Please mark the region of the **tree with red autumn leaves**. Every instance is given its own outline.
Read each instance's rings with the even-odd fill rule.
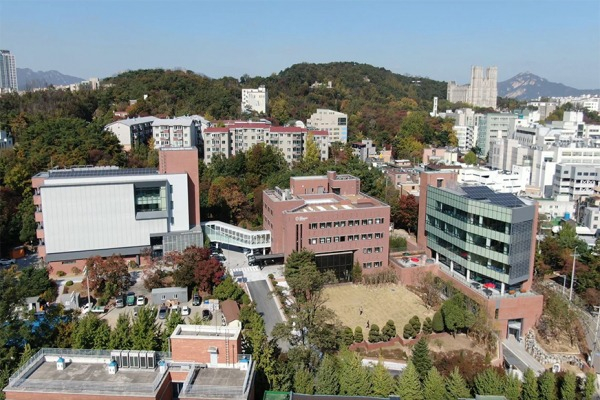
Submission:
[[[201,248],[194,246],[190,246],[182,252],[172,252],[167,255],[168,260],[172,262],[176,266],[173,275],[175,285],[182,287],[191,287],[195,285],[202,291],[212,293],[213,287],[220,283],[225,272],[219,261],[210,258],[210,250],[205,248]]]
[[[397,202],[393,202],[391,205],[392,220],[401,228],[405,229],[410,233],[416,231],[418,222],[418,203],[416,199],[412,194],[400,196]]]
[[[106,289],[111,291],[110,295],[114,295],[119,292],[125,291],[130,287],[129,271],[126,263],[120,255],[113,255],[105,259],[99,256],[91,257],[86,260],[86,266],[88,279],[84,280],[84,286],[89,281],[89,289],[97,293],[104,293]]]

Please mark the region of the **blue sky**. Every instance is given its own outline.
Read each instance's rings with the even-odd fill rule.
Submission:
[[[468,83],[471,65],[498,66],[500,80],[505,80],[520,72],[530,71],[552,81],[580,88],[600,88],[600,0],[449,1],[311,0],[215,1],[154,1],[78,0],[64,1],[0,0],[0,48],[10,50],[16,57],[18,67],[27,67],[37,70],[54,70],[84,78],[110,76],[126,69],[183,67],[213,77],[251,75],[266,76],[300,62],[353,61],[370,64],[397,72]]]

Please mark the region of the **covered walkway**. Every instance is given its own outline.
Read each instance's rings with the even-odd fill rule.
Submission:
[[[253,231],[245,229],[229,224],[218,221],[201,222],[203,232],[209,239],[210,241],[237,247],[251,249],[267,249],[271,247],[271,232],[268,230]]]

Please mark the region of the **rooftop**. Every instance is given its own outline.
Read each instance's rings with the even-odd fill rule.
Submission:
[[[498,193],[486,186],[462,186],[440,188],[445,190],[473,200],[490,203],[499,206],[510,208],[516,208],[528,206],[522,199],[511,193]]]
[[[171,335],[171,338],[180,337],[190,339],[196,339],[207,338],[207,337],[236,339],[241,333],[241,324],[231,324],[227,326],[192,325],[178,325]]]
[[[117,124],[122,124],[128,126],[144,123],[152,122],[158,118],[151,116],[146,117],[130,118],[116,121],[113,122],[106,125],[106,127]]]
[[[195,368],[188,377],[182,389],[181,397],[190,398],[211,398],[216,399],[223,398],[236,399],[234,398],[245,399],[248,397],[248,391],[250,387],[250,380],[253,374],[251,362],[248,370],[228,368]]]
[[[114,166],[97,167],[87,166],[82,166],[78,167],[75,167],[63,169],[55,169],[38,173],[36,177],[45,177],[49,179],[75,178],[88,177],[124,176],[133,175],[157,175],[158,173],[157,169],[147,168],[121,168]]]

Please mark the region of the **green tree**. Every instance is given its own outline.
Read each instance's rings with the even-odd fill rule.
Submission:
[[[361,357],[356,353],[345,350],[340,353],[339,372],[339,383],[340,385],[339,394],[349,396],[368,396],[371,391],[371,375],[368,369],[362,366]]]
[[[412,326],[415,333],[415,336],[420,333],[421,329],[421,323],[419,317],[415,315],[409,321],[409,322]]]
[[[413,326],[409,323],[405,324],[405,325],[403,329],[403,338],[405,339],[409,339],[415,336],[416,335]]]
[[[495,369],[488,368],[482,371],[476,375],[474,380],[475,390],[477,394],[482,395],[502,395],[504,391],[503,377],[499,375]]]
[[[370,396],[388,398],[393,391],[395,386],[394,380],[389,372],[384,366],[381,359],[373,369],[371,375],[372,382],[372,386]]]
[[[26,343],[20,358],[19,366],[21,366],[25,364],[34,354],[35,356],[35,352],[31,347],[29,343]]]
[[[359,343],[363,341],[364,339],[362,329],[362,327],[358,326],[355,328],[354,335],[354,341],[357,343]]]
[[[471,150],[464,156],[464,162],[468,165],[476,165],[478,161],[477,159],[477,155]]]
[[[443,317],[440,311],[436,311],[434,314],[432,322],[432,328],[434,332],[439,333],[444,331],[444,322]]]
[[[320,151],[314,138],[310,132],[306,141],[306,148],[304,156],[301,164],[301,168],[307,170],[305,171],[310,171],[318,165],[320,161]]]
[[[80,319],[72,336],[72,344],[74,349],[106,349],[110,340],[110,329],[105,320],[100,320],[96,315],[88,314]]]
[[[215,287],[213,294],[217,298],[222,301],[229,299],[240,301],[245,292],[237,283],[233,281],[231,275],[226,275],[224,279]]]
[[[563,377],[560,388],[561,400],[575,400],[576,398],[577,384],[577,380],[576,375],[569,371],[568,370]]]
[[[381,335],[382,341],[388,341],[393,338],[396,337],[396,328],[393,320],[388,320],[384,326],[381,331]]]
[[[118,316],[115,328],[111,331],[109,348],[114,349],[121,349],[125,350],[132,349],[131,326],[131,322],[129,317],[127,313],[123,313]]]
[[[583,393],[586,400],[592,400],[596,391],[595,385],[596,381],[596,376],[593,372],[589,372],[587,373],[586,374],[585,381]]]
[[[369,331],[368,340],[369,342],[374,343],[381,341],[381,336],[379,328],[380,327],[376,324],[372,324]]]
[[[342,335],[341,340],[343,344],[347,347],[354,343],[354,337],[353,332],[351,328],[346,326],[342,330]]]
[[[424,382],[423,395],[424,399],[431,400],[445,400],[448,394],[447,393],[445,384],[444,379],[435,367],[432,367],[429,371]]]
[[[534,371],[528,368],[524,374],[524,379],[522,387],[522,400],[539,400],[538,382]]]
[[[426,318],[423,322],[422,330],[424,334],[428,335],[432,333],[433,330],[432,325],[432,321],[430,317],[426,317]]]
[[[507,400],[521,400],[521,394],[522,386],[521,382],[517,376],[513,374],[509,374],[505,377],[504,386],[504,394]]]
[[[412,356],[411,361],[413,364],[421,382],[424,381],[428,373],[431,369],[433,364],[429,351],[427,341],[422,337],[415,345],[412,350]]]
[[[458,368],[455,368],[446,379],[446,383],[447,395],[446,400],[455,400],[461,398],[467,398],[471,397],[471,394],[464,379],[459,372]]]
[[[418,373],[413,364],[410,360],[397,382],[395,393],[403,400],[424,400],[422,389]]]
[[[317,394],[332,395],[338,394],[339,390],[339,366],[337,358],[334,356],[326,354],[323,359],[316,375],[316,384],[315,388]]]
[[[294,392],[304,394],[313,395],[315,387],[314,378],[311,372],[305,368],[298,368],[294,374],[293,380],[294,384]]]
[[[455,335],[457,331],[468,329],[475,323],[475,315],[469,310],[465,296],[462,293],[458,292],[445,302],[444,303],[441,310],[445,327]]]
[[[161,337],[162,337],[162,351],[166,352],[170,351],[170,346],[169,339],[170,335],[174,332],[177,326],[181,324],[185,324],[184,320],[179,311],[171,311],[169,314],[163,329]]]
[[[361,283],[362,281],[362,269],[361,265],[357,262],[356,261],[353,265],[352,272],[352,282],[355,283]]]
[[[156,309],[153,307],[144,306],[139,308],[137,318],[134,319],[131,329],[132,339],[132,348],[138,350],[158,350],[162,347],[159,345],[160,339],[160,333],[158,324],[156,322]]]
[[[539,393],[540,399],[549,400],[557,400],[556,387],[556,381],[555,374],[549,371],[545,371],[538,377]]]

